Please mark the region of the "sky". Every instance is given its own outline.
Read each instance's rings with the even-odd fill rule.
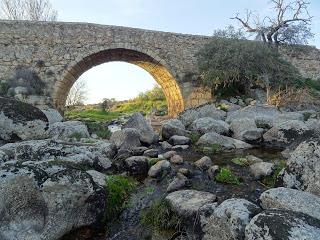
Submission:
[[[52,5],[58,12],[58,20],[72,22],[86,22],[110,25],[124,26],[163,31],[203,35],[212,35],[214,29],[223,28],[230,24],[235,24],[234,20],[229,19],[237,13],[244,13],[246,9],[254,10],[261,16],[273,14],[270,9],[269,0],[51,0]],[[129,99],[135,96],[140,92],[150,89],[154,86],[155,82],[149,74],[139,67],[127,63],[113,62],[100,65],[89,70],[80,77],[87,82],[89,93],[87,103],[95,103],[101,101],[102,98],[115,98],[119,100]],[[314,16],[312,28],[315,34],[315,38],[310,44],[320,48],[320,0],[310,0],[311,4],[309,8],[310,15]]]

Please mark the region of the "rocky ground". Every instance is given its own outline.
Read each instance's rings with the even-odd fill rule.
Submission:
[[[276,239],[309,240],[320,239],[320,144],[319,135],[320,123],[317,112],[310,110],[291,112],[281,111],[275,107],[232,99],[187,110],[174,119],[164,121],[158,134],[140,113],[133,114],[120,130],[114,132],[109,140],[97,138],[96,134],[89,134],[86,124],[78,121],[64,121],[58,112],[52,109],[42,111],[29,105],[8,98],[0,98],[0,239],[6,240],[39,239],[99,239],[120,240],[151,239],[192,239],[215,240],[244,239],[249,240]]]

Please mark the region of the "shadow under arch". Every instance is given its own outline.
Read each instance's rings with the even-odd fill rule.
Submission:
[[[156,81],[162,88],[166,98],[168,106],[168,115],[172,117],[175,116],[184,110],[184,102],[179,85],[168,69],[152,57],[144,53],[134,50],[122,48],[117,48],[113,49],[110,49],[97,52],[85,57],[67,70],[59,81],[55,84],[53,96],[53,102],[55,107],[61,112],[63,112],[65,107],[65,103],[69,92],[72,86],[82,74],[91,68],[100,64],[115,61],[122,61],[136,65],[147,71]]]

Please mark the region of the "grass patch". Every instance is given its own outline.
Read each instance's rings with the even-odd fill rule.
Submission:
[[[88,128],[88,130],[91,134],[94,133],[100,138],[104,139],[108,139],[110,138],[112,133],[109,131],[108,127],[108,123],[106,122],[86,122],[86,124]]]
[[[212,145],[204,147],[201,149],[204,154],[213,154],[218,153],[222,151],[222,146],[218,144],[212,144]]]
[[[170,207],[167,201],[163,199],[159,199],[161,200],[157,200],[151,204],[148,208],[142,210],[141,213],[141,222],[143,226],[149,227],[153,229],[163,230],[174,229],[179,229],[181,222],[180,218],[176,214],[172,212]]]
[[[237,158],[234,158],[230,161],[233,163],[240,166],[249,166],[250,164],[248,160],[246,159],[248,158],[239,157],[235,157]]]
[[[77,132],[74,133],[69,136],[69,138],[76,139],[78,141],[82,140],[80,139],[84,137],[82,134],[83,133]]]
[[[277,179],[278,176],[282,169],[285,168],[286,164],[287,163],[283,160],[280,160],[275,166],[275,167],[274,171],[272,175],[268,176],[261,180],[262,183],[266,186],[272,188],[275,186]]]
[[[240,178],[236,177],[233,173],[231,169],[227,167],[222,167],[219,172],[216,176],[215,179],[217,182],[224,183],[239,185],[241,184]]]
[[[154,165],[161,160],[164,160],[160,158],[149,158],[148,161],[149,167],[153,166]]]
[[[96,109],[92,108],[94,109],[80,109],[82,110],[77,109],[67,110],[65,113],[65,118],[69,120],[92,121],[101,121],[108,122],[118,118],[122,115],[120,112],[110,112],[104,111],[100,109]]]
[[[106,176],[106,189],[108,194],[107,197],[107,202],[106,221],[110,221],[116,218],[121,212],[125,207],[127,205],[126,201],[127,201],[130,194],[134,192],[136,188],[136,183],[133,179],[129,178],[119,175],[114,175],[110,176]]]
[[[201,134],[196,133],[193,133],[189,134],[189,136],[190,140],[191,138],[191,143],[194,144],[198,141],[201,136]]]

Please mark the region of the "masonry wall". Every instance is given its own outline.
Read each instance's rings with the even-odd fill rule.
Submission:
[[[188,108],[202,104],[211,99],[210,91],[201,87],[199,83],[196,54],[206,43],[210,41],[210,37],[144,30],[131,28],[83,23],[46,22],[11,21],[0,21],[0,80],[9,80],[17,76],[17,69],[29,69],[44,82],[45,86],[42,93],[24,96],[23,92],[16,94],[22,99],[38,106],[54,105],[54,96],[59,86],[68,89],[71,82],[76,80],[81,71],[85,71],[90,67],[101,63],[105,60],[102,55],[99,60],[99,53],[110,49],[128,49],[149,57],[153,60],[135,59],[137,65],[144,66],[147,71],[152,69],[152,64],[168,73],[166,79],[173,79],[178,87],[177,93],[170,95],[175,96],[180,94],[183,100],[183,108]],[[307,54],[293,54],[292,62],[305,74],[316,78],[320,77],[320,61],[319,50],[314,48]],[[131,62],[124,52],[121,60]],[[78,64],[86,58],[85,65]],[[64,85],[62,83],[68,79],[69,83]],[[177,101],[172,98],[172,102]]]

